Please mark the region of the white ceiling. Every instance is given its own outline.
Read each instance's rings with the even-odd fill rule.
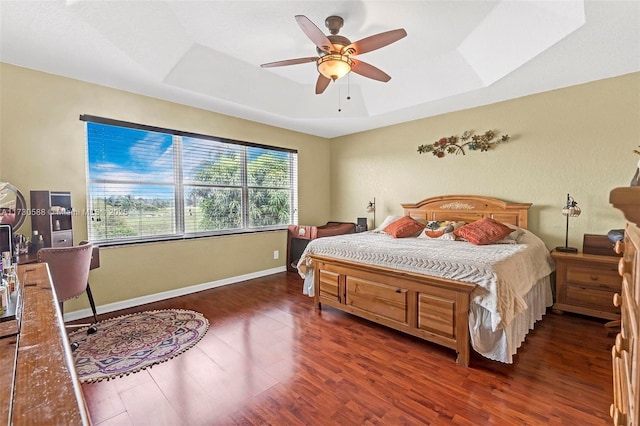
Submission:
[[[292,1],[84,1],[1,1],[0,6],[0,61],[159,98],[293,130],[329,138],[633,72],[640,71],[640,1],[581,1],[573,0],[543,1]],[[314,63],[267,69],[259,68],[261,63],[317,55],[315,47],[296,23],[294,15],[305,15],[327,34],[324,19],[332,14],[342,16],[345,22],[340,34],[354,41],[391,29],[404,28],[409,36],[385,47],[357,58],[381,69],[393,77],[387,84],[352,74],[331,84],[322,96],[314,94],[317,71]]]

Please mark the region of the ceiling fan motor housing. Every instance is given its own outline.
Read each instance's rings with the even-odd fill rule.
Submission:
[[[351,44],[351,41],[347,38],[343,36],[339,35],[328,35],[327,37],[332,44],[333,45],[331,53],[340,53],[342,48]],[[319,56],[323,56],[329,52],[322,51],[320,48],[316,47],[316,50]],[[344,54],[351,54],[348,52],[344,52]]]

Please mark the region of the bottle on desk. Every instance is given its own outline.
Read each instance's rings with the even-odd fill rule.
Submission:
[[[9,288],[8,283],[4,276],[4,274],[2,274],[2,276],[0,284],[0,313],[6,311],[8,307],[9,303]]]
[[[16,264],[13,264],[9,269],[5,271],[6,273],[5,279],[6,279],[9,296],[13,295],[17,289],[18,280],[17,275]]]
[[[31,252],[33,253],[37,253],[39,249],[43,248],[44,247],[44,243],[43,236],[39,234],[37,230],[34,230],[33,233],[31,241]]]
[[[6,311],[8,307],[9,298],[8,297],[8,289],[4,285],[0,285],[0,313],[2,313]]]
[[[2,261],[3,269],[8,269],[11,265],[12,261],[11,256],[11,252],[7,251],[3,252],[2,253]]]
[[[2,259],[0,265],[0,275],[2,278],[2,285],[6,286],[9,297],[15,290],[16,280],[17,276],[16,271],[16,265],[12,263],[11,252],[2,252]]]

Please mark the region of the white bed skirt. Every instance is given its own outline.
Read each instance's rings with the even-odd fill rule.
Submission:
[[[529,331],[533,329],[535,322],[539,321],[546,312],[547,307],[552,306],[553,300],[550,275],[538,281],[524,297],[525,302],[528,308],[516,316],[508,326],[495,331],[491,331],[491,317],[489,312],[479,305],[472,303],[469,312],[469,328],[472,348],[477,352],[490,359],[506,363],[513,363],[513,356],[521,345]]]

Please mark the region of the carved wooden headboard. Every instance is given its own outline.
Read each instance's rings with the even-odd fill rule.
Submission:
[[[414,204],[402,204],[405,214],[417,219],[436,220],[455,220],[469,222],[489,217],[504,223],[512,224],[527,229],[528,211],[532,203],[513,203],[489,197],[470,195],[445,195],[426,199]]]

